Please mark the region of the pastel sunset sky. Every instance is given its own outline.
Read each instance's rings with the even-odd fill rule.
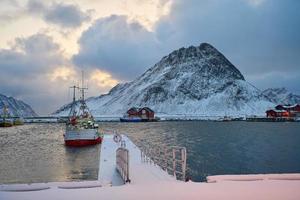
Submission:
[[[203,42],[207,42],[213,45],[227,57],[242,73],[248,81],[262,90],[272,87],[285,87],[292,92],[300,93],[300,1],[296,0],[63,0],[0,0],[0,93],[20,99],[31,105],[38,114],[45,115],[54,111],[71,100],[69,86],[79,83],[81,71],[85,71],[86,83],[89,87],[88,96],[97,96],[107,92],[114,86],[119,83],[133,80],[167,54],[176,49],[192,45],[196,46]]]

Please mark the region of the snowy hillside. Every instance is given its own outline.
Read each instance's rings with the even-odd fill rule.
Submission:
[[[172,115],[177,114],[193,115],[212,116],[220,116],[229,115],[233,116],[240,115],[264,115],[266,109],[275,106],[270,102],[255,88],[246,82],[243,76],[237,68],[233,65],[217,50],[206,42],[197,47],[192,46],[187,48],[181,48],[164,57],[156,64],[135,80],[129,83],[119,84],[113,88],[108,94],[88,99],[87,103],[90,109],[95,116],[103,115],[122,114],[126,112],[130,107],[135,106],[139,107],[143,106],[147,106],[153,109],[157,114],[168,114]],[[58,115],[67,115],[70,106],[66,105],[54,113]]]
[[[37,116],[37,115],[31,107],[27,104],[20,100],[17,100],[12,97],[8,97],[4,95],[0,94],[0,116],[1,114],[2,116],[4,104],[7,107],[9,112],[10,116],[15,117],[30,117]]]
[[[267,89],[262,92],[263,94],[264,95],[274,103],[277,104],[284,104],[288,105],[288,104],[292,105],[296,104],[300,104],[300,95],[297,95],[290,92],[285,88],[270,88],[268,89]]]

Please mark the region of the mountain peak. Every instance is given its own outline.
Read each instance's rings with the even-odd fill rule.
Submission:
[[[243,76],[239,70],[221,53],[217,49],[211,45],[207,43],[202,43],[198,46],[192,46],[185,48],[183,47],[170,53],[169,55],[162,58],[150,71],[151,72],[164,70],[167,67],[172,66],[172,70],[176,71],[174,68],[180,68],[180,70],[176,70],[179,72],[185,71],[196,72],[198,71],[199,73],[204,74],[208,76],[215,77],[227,78],[231,80],[245,80]],[[187,66],[189,66],[187,70]]]
[[[203,43],[198,46],[193,46],[177,49],[161,59],[161,60],[139,77],[131,82],[126,84],[121,84],[113,88],[108,94],[87,101],[92,113],[96,115],[115,114],[120,114],[125,112],[131,107],[149,107],[157,113],[172,114],[194,114],[215,116],[219,115],[258,114],[263,114],[268,107],[274,106],[274,104],[268,101],[262,96],[260,91],[247,83],[239,70],[221,53],[214,47],[207,43]],[[68,112],[68,108],[65,107],[56,113],[62,115]]]
[[[211,49],[216,50],[211,44],[207,43],[203,42],[205,43],[201,43],[199,47],[200,49],[205,50]]]
[[[14,99],[16,98],[6,96],[2,94],[0,94],[0,115],[4,114],[3,113],[3,108],[4,106],[8,107],[8,111],[11,116],[28,117],[30,117],[37,116],[37,115],[31,107],[27,104],[20,100]]]

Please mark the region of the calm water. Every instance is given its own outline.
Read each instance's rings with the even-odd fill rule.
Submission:
[[[195,122],[169,122],[147,123],[101,123],[101,128],[108,129],[115,129],[128,134],[131,138],[140,143],[149,143],[154,146],[169,145],[186,146],[188,153],[188,171],[193,181],[202,181],[207,175],[224,174],[272,173],[287,172],[300,172],[300,123],[265,123],[243,122]],[[100,149],[100,145],[83,148],[70,148],[64,146],[62,135],[65,127],[60,124],[32,124],[23,126],[0,129],[0,183],[32,182],[86,180],[97,180]]]
[[[96,146],[81,148],[80,149],[76,148],[65,147],[63,138],[64,126],[61,124],[31,124],[27,125],[8,128],[0,128],[0,183],[40,182],[61,181],[66,181],[86,179],[97,179],[100,150],[100,145]]]

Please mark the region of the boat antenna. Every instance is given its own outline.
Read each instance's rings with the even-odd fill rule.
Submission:
[[[82,86],[81,84],[82,92],[82,101],[84,101],[84,88],[85,90],[84,85],[84,72],[82,69]],[[86,89],[87,89],[87,88],[86,87]]]
[[[73,89],[73,97],[70,111],[69,116],[74,116],[76,111],[76,89],[80,88],[78,87],[74,85],[74,86],[69,87],[72,89]]]
[[[86,92],[84,91],[89,89],[86,87],[84,87],[84,71],[82,71],[82,79],[81,88],[78,88],[81,92],[82,93],[81,100],[83,103],[85,99],[84,97],[85,93]]]
[[[74,84],[74,86],[69,87],[73,89],[73,97],[72,102],[75,103],[76,99],[76,95],[75,97],[76,93],[76,88],[77,88]]]
[[[84,71],[82,71],[82,79],[81,88],[77,88],[81,91],[82,94],[81,95],[80,104],[81,102],[80,110],[82,110],[82,114],[83,113],[87,112],[85,111],[89,112],[89,110],[86,104],[84,96],[85,92],[85,90],[89,89],[86,87],[84,87]]]

